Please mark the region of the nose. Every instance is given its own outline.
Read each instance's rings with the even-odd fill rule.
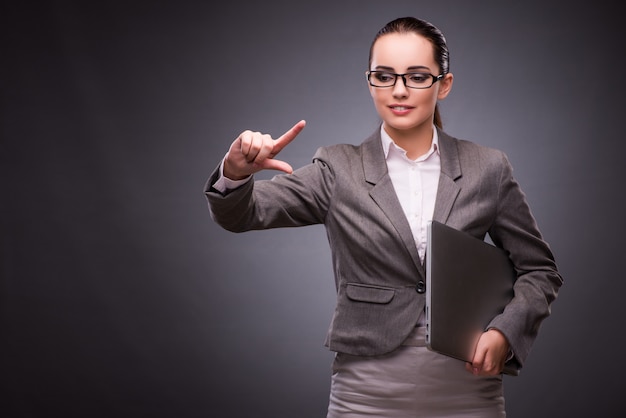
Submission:
[[[406,86],[406,80],[404,76],[397,76],[393,88],[393,92],[394,97],[406,97],[408,94],[408,89]]]

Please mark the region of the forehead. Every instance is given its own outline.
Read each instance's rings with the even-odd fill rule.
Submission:
[[[420,66],[424,66],[432,70],[438,67],[434,58],[434,51],[432,43],[422,36],[415,33],[392,33],[381,36],[377,39],[372,50],[372,68],[381,67],[390,67],[397,71],[402,71],[409,67]]]

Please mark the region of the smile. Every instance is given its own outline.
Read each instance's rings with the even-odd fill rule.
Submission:
[[[404,115],[410,112],[414,107],[410,106],[394,105],[390,105],[389,108],[394,114],[399,115]]]

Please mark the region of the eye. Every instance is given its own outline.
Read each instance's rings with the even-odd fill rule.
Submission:
[[[412,74],[407,74],[407,77],[410,82],[416,84],[423,84],[428,82],[431,78],[430,74],[424,73],[410,73]]]
[[[394,75],[390,73],[382,72],[375,72],[374,75],[377,80],[384,83],[387,83],[393,80],[394,79]]]

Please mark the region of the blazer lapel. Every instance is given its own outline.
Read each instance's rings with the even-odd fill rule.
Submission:
[[[420,260],[411,230],[388,173],[380,136],[379,130],[364,142],[362,147],[363,153],[362,158],[366,182],[373,186],[370,190],[370,195],[388,218],[401,238],[421,276],[425,278],[425,273],[424,268]]]
[[[433,217],[433,220],[443,223],[446,223],[453,205],[460,191],[460,186],[455,182],[461,175],[461,170],[457,145],[455,140],[440,130],[438,130],[439,145],[440,151],[441,169]]]

